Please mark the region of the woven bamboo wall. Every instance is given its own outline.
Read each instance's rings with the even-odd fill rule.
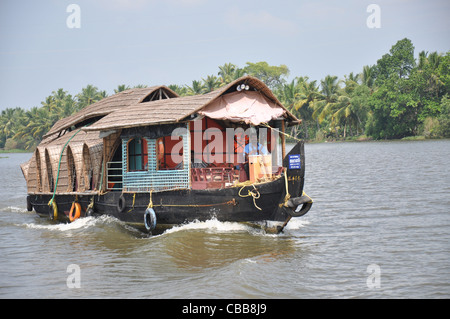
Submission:
[[[57,184],[56,193],[61,193],[74,192],[74,179],[76,176],[76,182],[75,189],[79,192],[98,189],[103,152],[103,141],[98,136],[98,132],[86,132],[79,130],[70,132],[56,139],[45,139],[39,146],[34,153],[30,161],[22,166],[22,170],[27,181],[27,189],[28,193],[48,193],[53,191],[52,186]]]

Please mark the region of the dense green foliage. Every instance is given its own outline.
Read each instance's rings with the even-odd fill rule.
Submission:
[[[229,62],[220,67],[217,75],[210,75],[200,80],[194,80],[191,85],[168,85],[171,89],[182,95],[203,94],[220,87],[246,74],[254,76],[265,82],[283,104],[295,115],[303,120],[301,126],[289,129],[292,135],[310,140],[361,138],[386,139],[422,136],[426,138],[441,137],[450,137],[450,50],[445,54],[420,52],[417,59],[414,56],[414,47],[410,40],[405,38],[393,45],[390,51],[379,59],[375,65],[364,67],[359,74],[350,73],[340,80],[337,76],[328,75],[319,82],[311,80],[306,76],[296,77],[288,83],[289,70],[286,65],[272,66],[265,62],[249,63],[243,69]],[[87,85],[76,97],[61,89],[56,90],[42,102],[40,107],[34,107],[27,111],[21,108],[8,108],[0,114],[0,148],[32,150],[57,120],[66,117],[107,96],[106,91],[100,91],[92,85]],[[129,89],[127,85],[119,85],[114,93]]]

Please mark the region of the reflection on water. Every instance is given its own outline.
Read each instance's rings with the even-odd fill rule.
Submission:
[[[202,226],[196,229],[172,232],[162,239],[165,252],[172,257],[173,262],[179,267],[187,269],[200,271],[204,268],[209,267],[220,267],[238,260],[245,259],[257,259],[260,261],[269,261],[281,256],[292,253],[294,249],[291,239],[285,238],[280,238],[276,239],[272,236],[261,233],[256,233],[256,230],[237,223],[223,223],[214,220],[203,223],[207,226],[210,224],[220,224],[225,225],[230,230],[226,231],[218,232],[216,228],[213,232],[202,229]]]

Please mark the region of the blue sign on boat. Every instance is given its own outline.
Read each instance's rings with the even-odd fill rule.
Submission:
[[[300,154],[296,154],[292,155],[289,155],[289,169],[301,169],[301,161]]]

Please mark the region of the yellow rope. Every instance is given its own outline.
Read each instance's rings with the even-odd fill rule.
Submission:
[[[132,208],[127,212],[131,212],[134,208],[135,202],[136,193],[134,193],[133,196]]]
[[[303,195],[307,196],[310,200],[311,201],[308,203],[313,203],[313,199],[303,191],[302,195]]]
[[[153,208],[152,194],[153,190],[151,190],[150,193],[150,200],[147,208]]]
[[[286,136],[294,139],[298,141],[302,141],[302,140],[295,137],[291,135],[281,131],[268,125],[267,123],[261,123],[262,125],[267,127],[272,130],[276,131]]]
[[[285,167],[284,170],[285,184],[286,190],[286,194],[283,203],[279,204],[279,208],[280,207],[284,206],[287,207],[287,202],[290,198],[291,197],[289,193],[288,186],[287,170]]]
[[[94,195],[91,199],[90,203],[87,207],[86,212],[88,209],[92,209],[94,206]]]
[[[259,199],[261,195],[260,194],[258,190],[256,189],[255,185],[251,184],[252,187],[253,185],[254,190],[248,190],[248,194],[246,195],[242,195],[241,192],[244,187],[246,187],[246,185],[242,186],[239,191],[238,194],[239,196],[244,198],[247,197],[252,196],[254,205],[258,210],[262,210],[261,208],[257,206],[256,201],[256,199]]]

